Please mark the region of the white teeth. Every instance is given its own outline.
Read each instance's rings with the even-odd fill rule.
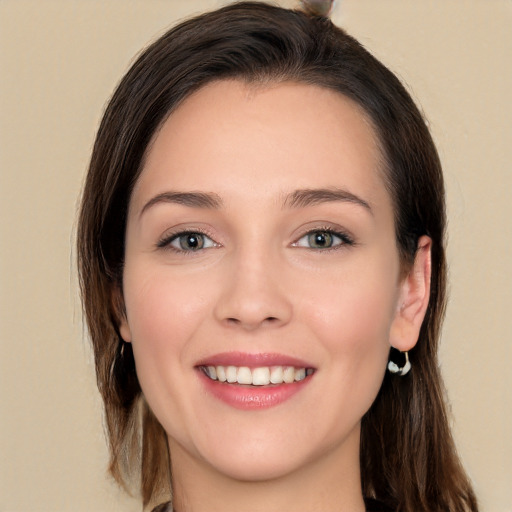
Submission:
[[[246,367],[240,367],[239,369],[238,367],[237,378],[237,382],[240,384],[252,384],[252,374],[250,368]]]
[[[216,380],[217,378],[216,368],[212,366],[207,366],[206,369],[207,374],[211,379]]]
[[[286,383],[290,383],[294,382],[295,378],[295,368],[293,367],[284,367],[283,372],[283,381]]]
[[[226,374],[224,367],[220,366],[218,366],[216,367],[217,379],[221,382],[226,382],[227,379]]]
[[[270,384],[270,369],[267,367],[263,367],[261,368],[257,368],[253,369],[252,374],[252,384],[260,386]]]
[[[304,368],[299,369],[295,370],[294,375],[294,379],[295,381],[299,381],[303,380],[306,376],[306,369]]]
[[[275,366],[271,368],[270,373],[270,382],[274,384],[279,384],[283,382],[283,368],[280,366]]]
[[[236,383],[244,385],[265,386],[272,384],[288,384],[301,381],[315,372],[312,368],[296,368],[292,366],[279,366],[251,368],[247,367],[225,366],[202,366],[204,373],[211,379],[221,382]]]
[[[229,366],[225,368],[226,379],[228,383],[233,383],[237,381],[237,368],[234,366]]]

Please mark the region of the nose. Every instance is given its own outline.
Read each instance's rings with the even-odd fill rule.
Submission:
[[[227,326],[238,327],[247,331],[252,331],[264,327],[280,327],[285,325],[291,320],[293,308],[289,290],[284,279],[285,272],[278,261],[278,257],[272,257],[259,251],[248,252],[236,254],[227,265],[224,282],[220,296],[215,308],[215,315],[217,320]]]

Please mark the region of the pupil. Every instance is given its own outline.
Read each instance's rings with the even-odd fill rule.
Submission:
[[[199,249],[203,246],[202,245],[201,235],[195,234],[189,234],[185,236],[184,236],[181,243],[182,249],[189,250],[194,250]]]
[[[329,233],[325,232],[315,232],[317,233],[313,233],[310,239],[310,242],[313,247],[329,247],[331,243],[331,236]]]
[[[326,242],[325,237],[323,234],[317,234],[316,237],[316,244],[319,245],[325,245]]]

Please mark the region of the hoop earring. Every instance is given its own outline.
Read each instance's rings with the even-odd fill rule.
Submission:
[[[408,351],[402,352],[396,351],[405,357],[405,361],[402,366],[398,366],[398,364],[392,360],[389,361],[387,368],[390,373],[395,374],[399,376],[403,376],[407,374],[411,370],[412,366],[409,360]]]

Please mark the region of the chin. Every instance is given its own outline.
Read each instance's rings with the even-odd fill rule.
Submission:
[[[295,472],[304,465],[304,461],[293,459],[284,460],[282,457],[273,457],[263,453],[256,455],[250,454],[238,455],[230,451],[229,456],[221,459],[212,460],[210,463],[216,471],[233,480],[244,482],[259,482],[277,480]]]
[[[205,464],[216,473],[240,482],[255,482],[274,481],[312,470],[326,464],[331,465],[334,460],[358,460],[359,436],[359,422],[351,428],[347,425],[345,434],[342,428],[324,432],[321,436],[308,429],[304,431],[292,432],[283,428],[276,432],[268,429],[246,430],[246,435],[242,435],[242,429],[233,428],[231,436],[226,436],[224,431],[215,440],[211,437],[193,448],[200,465]]]

